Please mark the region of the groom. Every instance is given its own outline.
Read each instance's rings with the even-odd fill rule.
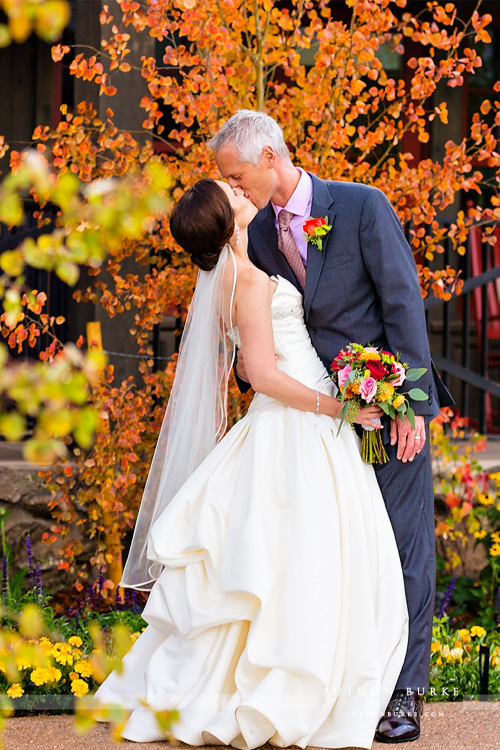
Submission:
[[[270,275],[281,274],[303,292],[306,322],[314,347],[327,368],[340,350],[350,342],[385,347],[413,367],[427,367],[427,372],[416,384],[429,396],[425,402],[410,402],[416,413],[415,428],[398,418],[384,428],[384,443],[391,462],[374,467],[394,531],[402,563],[410,625],[406,658],[393,695],[374,735],[381,742],[401,742],[419,738],[423,691],[428,689],[435,579],[434,502],[427,425],[439,412],[439,406],[453,403],[431,362],[422,300],[415,264],[397,216],[382,191],[358,183],[323,181],[292,164],[280,126],[263,112],[241,110],[228,120],[210,142],[220,172],[233,188],[239,187],[260,210],[249,228],[249,259]],[[331,229],[323,239],[322,251],[303,237],[303,223],[310,218],[325,218]]]

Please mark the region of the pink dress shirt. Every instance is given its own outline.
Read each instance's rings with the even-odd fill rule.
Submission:
[[[311,177],[301,168],[297,168],[300,173],[300,179],[294,192],[285,206],[279,206],[273,203],[272,204],[275,214],[275,226],[278,231],[278,214],[284,208],[294,214],[289,225],[297,244],[300,254],[306,265],[307,259],[307,250],[308,244],[303,233],[303,225],[306,220],[310,218],[313,194],[313,187]]]

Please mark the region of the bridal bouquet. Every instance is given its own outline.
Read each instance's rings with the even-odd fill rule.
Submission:
[[[427,368],[418,368],[410,369],[407,364],[399,361],[399,354],[394,355],[379,348],[351,343],[337,355],[331,365],[331,376],[338,388],[337,398],[342,404],[340,428],[344,422],[353,423],[360,408],[376,403],[392,420],[398,415],[409,420],[415,429],[415,414],[408,401],[407,396],[418,401],[427,399],[426,394],[419,388],[413,388],[403,394],[396,389],[406,381],[416,381],[425,373]],[[362,458],[369,463],[385,463],[389,460],[382,442],[380,430],[364,427],[362,442]]]

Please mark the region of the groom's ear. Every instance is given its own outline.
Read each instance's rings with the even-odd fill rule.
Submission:
[[[261,159],[261,164],[269,168],[273,168],[275,166],[277,157],[275,152],[273,148],[269,145],[262,148]]]

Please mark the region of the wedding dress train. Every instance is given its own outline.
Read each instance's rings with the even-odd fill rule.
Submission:
[[[406,653],[408,625],[403,577],[394,535],[372,467],[361,461],[358,436],[346,425],[338,433],[338,420],[288,407],[264,395],[257,394],[245,418],[237,423],[193,474],[152,527],[149,542],[157,560],[165,566],[151,592],[143,616],[149,625],[124,658],[122,674],[112,673],[95,694],[102,703],[118,703],[132,710],[122,737],[140,742],[165,739],[152,713],[140,703],[144,700],[156,710],[177,707],[181,715],[172,735],[189,745],[224,744],[246,749],[263,745],[371,748],[375,728],[394,689]],[[301,294],[286,280],[279,276],[271,307],[278,367],[309,386],[331,394],[334,388],[311,343],[304,323]]]

